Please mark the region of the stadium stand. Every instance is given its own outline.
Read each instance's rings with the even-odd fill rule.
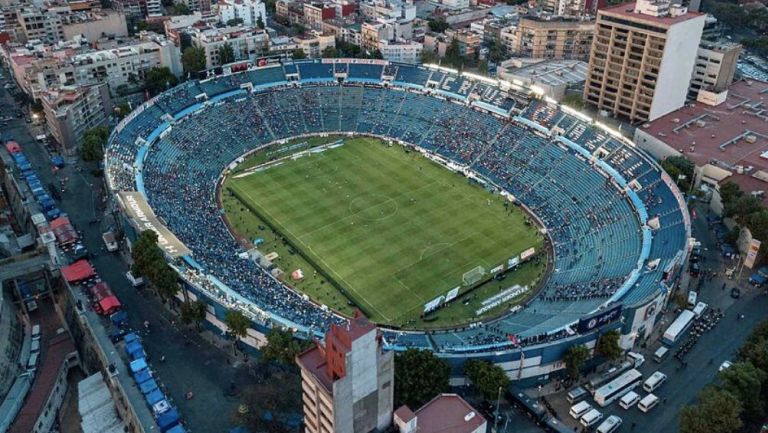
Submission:
[[[505,93],[497,87],[445,72],[401,64],[351,64],[346,66],[311,61],[257,69],[200,82],[187,82],[153,99],[125,119],[112,134],[106,154],[107,173],[112,191],[138,190],[140,178],[149,203],[174,234],[192,250],[194,258],[173,264],[187,277],[209,274],[263,311],[307,329],[324,329],[329,323],[345,321],[289,289],[249,259],[238,258],[244,249],[233,239],[222,219],[214,192],[223,168],[244,154],[273,142],[303,134],[348,132],[386,137],[421,147],[474,172],[511,195],[538,218],[547,231],[553,250],[553,269],[538,296],[518,310],[490,322],[446,331],[425,333],[384,330],[385,340],[393,348],[424,347],[449,353],[511,348],[508,335],[518,336],[520,345],[534,345],[565,337],[565,326],[609,302],[640,303],[663,292],[664,270],[676,262],[687,241],[690,225],[680,193],[660,168],[639,150],[546,102],[533,100],[513,117],[512,110],[523,98]],[[494,109],[458,104],[431,94],[436,89],[465,98],[471,95]],[[254,84],[253,92],[224,98],[215,104],[202,104],[202,100],[237,88],[246,81]],[[286,86],[286,76],[298,73],[301,86]],[[191,107],[190,113],[169,124],[167,118]],[[196,279],[206,290],[221,291],[204,278]],[[338,84],[333,71],[348,73],[348,82]],[[659,229],[649,230],[646,220],[659,217]],[[659,265],[650,271],[645,264],[658,258]],[[384,76],[395,77],[389,87],[382,85]]]

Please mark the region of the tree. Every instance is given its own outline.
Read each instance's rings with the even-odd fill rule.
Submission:
[[[335,47],[329,46],[322,51],[321,56],[323,58],[334,58],[338,57],[338,53]]]
[[[730,433],[735,432],[741,428],[743,424],[740,418],[742,407],[741,403],[734,395],[729,392],[711,386],[704,389],[699,396],[699,404],[685,407],[680,411],[680,433]]]
[[[507,58],[506,46],[502,44],[495,40],[493,40],[488,43],[488,60],[493,63],[497,64],[501,62]]]
[[[420,407],[428,401],[449,388],[450,368],[446,361],[435,356],[433,352],[425,350],[409,349],[395,356],[395,395],[396,407],[404,404],[414,409]]]
[[[262,361],[267,362],[274,361],[281,364],[290,366],[294,365],[296,355],[307,349],[312,344],[308,341],[296,339],[290,331],[275,327],[271,329],[267,335],[267,344],[261,349]]]
[[[438,33],[442,33],[451,26],[442,18],[436,19],[430,19],[428,22],[429,29],[433,32]]]
[[[743,415],[746,421],[754,423],[762,421],[766,414],[766,403],[762,395],[762,388],[768,376],[765,372],[758,369],[749,362],[738,362],[733,364],[728,368],[719,373],[719,377],[724,390],[729,392],[739,399],[744,409]]]
[[[300,23],[294,23],[292,27],[295,33],[298,34],[304,34],[306,31],[306,27]]]
[[[675,180],[678,186],[685,192],[689,191],[693,180],[694,170],[694,164],[686,158],[682,156],[670,156],[663,160],[661,163],[662,168],[669,174],[671,178]]]
[[[720,21],[733,28],[738,28],[746,25],[748,20],[746,11],[738,4],[722,2],[713,2],[711,9],[712,14]]]
[[[227,26],[237,26],[243,24],[243,19],[239,18],[233,18],[229,20],[226,23]]]
[[[237,424],[245,426],[250,431],[256,432],[285,433],[292,431],[287,428],[279,420],[300,410],[302,394],[300,377],[292,372],[278,371],[268,371],[263,374],[264,367],[257,372],[260,376],[255,384],[249,386],[243,391],[241,403],[233,415]],[[272,416],[265,416],[268,412]]]
[[[421,63],[424,64],[433,64],[438,62],[439,58],[435,52],[430,50],[423,50],[421,56]]]
[[[194,47],[187,47],[182,54],[182,64],[186,72],[194,75],[206,69],[206,59],[205,52],[202,48]]]
[[[163,261],[157,265],[159,266],[153,277],[152,281],[159,295],[164,301],[172,298],[177,294],[179,290],[178,277],[175,271]]]
[[[485,60],[483,60],[478,63],[477,69],[478,67],[478,72],[483,75],[488,75],[488,70],[489,70],[488,66],[488,62]]]
[[[259,16],[256,23],[258,28],[260,29],[264,29],[265,27],[265,23],[263,18],[260,14]]]
[[[87,130],[83,135],[80,148],[80,155],[82,160],[87,162],[100,161],[103,157],[103,150],[109,135],[109,129],[105,126],[101,126]]]
[[[182,3],[178,3],[173,5],[168,8],[169,14],[170,15],[174,16],[175,15],[187,15],[191,13],[190,9],[186,4]]]
[[[509,383],[509,379],[503,369],[497,365],[481,360],[470,360],[465,362],[463,367],[464,373],[469,380],[474,388],[481,393],[486,400],[493,400],[498,398],[499,390],[505,390]]]
[[[581,370],[585,363],[590,357],[589,349],[584,345],[576,345],[570,347],[566,352],[564,358],[566,365],[566,369],[570,377],[575,380],[580,376]]]
[[[583,109],[585,105],[582,95],[577,93],[567,93],[564,97],[561,104],[566,105],[578,110]]]
[[[447,48],[445,54],[444,58],[444,62],[456,68],[461,68],[463,61],[458,40],[457,39],[453,39]]]
[[[206,318],[207,306],[202,300],[197,300],[195,301],[189,301],[185,302],[181,305],[180,314],[181,321],[186,324],[194,324],[196,329],[200,331],[200,323]]]
[[[302,59],[306,58],[306,55],[302,49],[297,49],[293,51],[292,54],[293,59]]]
[[[228,310],[225,316],[225,323],[228,329],[228,331],[235,339],[235,343],[233,346],[233,351],[237,344],[237,341],[247,335],[247,330],[250,325],[250,320],[237,310]]]
[[[231,44],[227,42],[221,46],[218,50],[219,64],[224,65],[235,61],[235,57],[234,50]]]
[[[149,94],[153,96],[175,86],[178,82],[177,77],[166,67],[155,67],[147,71],[144,83],[144,88]]]
[[[130,105],[126,102],[124,102],[120,104],[114,109],[116,117],[120,119],[124,118],[126,115],[130,113],[131,109]]]
[[[595,353],[608,359],[609,360],[613,361],[619,358],[622,354],[622,350],[619,344],[620,332],[617,330],[612,330],[601,335],[595,348]]]

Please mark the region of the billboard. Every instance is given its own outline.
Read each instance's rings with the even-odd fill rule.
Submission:
[[[754,265],[757,255],[761,245],[761,241],[754,239],[752,239],[750,243],[746,258],[745,257],[744,265],[748,268],[752,269]]]
[[[582,334],[586,333],[619,319],[621,316],[622,308],[622,304],[617,304],[604,310],[599,311],[588,316],[580,318],[576,328],[578,333]]]
[[[424,314],[428,313],[438,308],[445,298],[442,294],[441,296],[438,297],[429,302],[424,305]]]
[[[151,230],[157,234],[158,238],[157,245],[168,255],[174,258],[191,254],[191,251],[172,233],[158,219],[142,194],[137,192],[119,192],[118,197],[124,210],[127,215],[135,224],[140,231]]]
[[[456,298],[458,295],[460,287],[456,287],[452,289],[445,295],[445,302],[449,302]]]
[[[532,257],[535,253],[535,248],[531,247],[520,254],[520,259],[521,261],[525,261]]]
[[[517,266],[520,262],[520,259],[517,255],[516,257],[510,258],[508,261],[507,265],[508,269],[511,269]]]
[[[504,265],[502,264],[499,265],[490,270],[490,274],[491,272],[493,274],[498,273],[504,270]]]

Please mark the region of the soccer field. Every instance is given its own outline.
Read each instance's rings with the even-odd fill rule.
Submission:
[[[523,212],[500,197],[428,160],[416,152],[407,152],[399,145],[388,147],[380,140],[369,138],[345,139],[342,146],[281,163],[256,172],[228,177],[223,189],[231,189],[256,215],[233,203],[231,197],[224,200],[228,219],[236,232],[250,239],[263,236],[254,228],[261,219],[283,236],[308,259],[307,266],[312,262],[341,286],[347,296],[376,322],[399,325],[418,316],[427,302],[462,284],[462,274],[480,265],[489,270],[531,247],[542,248],[543,240],[535,225],[527,224]],[[320,290],[306,290],[311,297],[344,312],[345,296],[326,285]],[[275,251],[286,251],[278,241],[267,240],[259,249],[265,254]],[[281,262],[277,263],[287,275],[296,270],[282,266],[301,266],[302,261]],[[305,267],[305,286],[321,277]]]

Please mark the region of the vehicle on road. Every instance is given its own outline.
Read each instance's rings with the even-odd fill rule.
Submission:
[[[106,247],[107,251],[114,252],[118,250],[118,244],[115,237],[114,233],[110,230],[103,233],[102,236],[103,241]]]
[[[697,318],[701,317],[701,316],[706,309],[708,305],[706,303],[702,302],[698,302],[696,305],[692,310],[696,317]]]
[[[718,370],[719,371],[723,371],[731,367],[732,363],[731,361],[725,360],[720,366]]]
[[[611,415],[604,421],[599,425],[597,429],[597,433],[612,433],[618,430],[622,423],[623,422],[621,418],[615,415]]]
[[[655,407],[659,402],[659,398],[651,393],[639,401],[638,405],[638,409],[646,413]]]
[[[696,306],[698,298],[698,294],[694,291],[690,291],[688,294],[688,298],[687,305],[688,308],[692,309]]]
[[[580,420],[580,423],[585,427],[590,427],[598,423],[603,417],[602,413],[595,409],[592,409],[585,414],[584,414]]]
[[[574,419],[579,419],[585,414],[592,409],[591,405],[585,401],[582,401],[572,406],[569,413]]]
[[[633,391],[630,391],[621,398],[619,404],[623,409],[627,410],[634,406],[640,399],[640,395]]]
[[[649,393],[653,392],[661,386],[667,379],[667,375],[659,371],[655,371],[643,384],[643,389]]]
[[[127,271],[129,272],[126,272],[126,277],[135,289],[136,288],[140,287],[145,284],[143,277],[138,277],[133,275],[131,271]]]
[[[620,398],[624,395],[629,392],[640,384],[642,379],[642,375],[637,369],[631,369],[607,384],[601,387],[595,391],[594,398],[595,401],[599,406],[604,407],[616,400]]]
[[[669,349],[667,347],[661,346],[654,353],[653,358],[655,362],[660,363],[664,360],[669,353]]]
[[[580,386],[575,388],[568,392],[567,397],[567,401],[572,404],[574,404],[584,399],[588,396],[588,392],[582,387]]]
[[[662,336],[662,342],[667,345],[670,346],[674,345],[687,331],[693,323],[696,314],[689,310],[683,310],[680,314],[667,329]]]
[[[634,363],[634,368],[639,368],[643,365],[645,361],[645,357],[641,354],[634,352],[629,352],[627,353],[627,357],[629,361]]]

